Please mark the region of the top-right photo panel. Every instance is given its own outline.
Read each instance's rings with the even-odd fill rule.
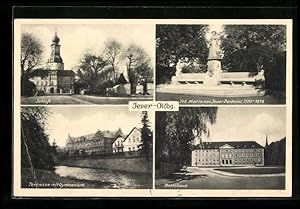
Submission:
[[[184,24],[160,24],[156,25],[156,100],[161,101],[179,101],[180,104],[187,105],[223,105],[276,104],[285,104],[289,94],[289,81],[291,85],[291,76],[292,71],[291,56],[292,50],[289,46],[291,39],[288,39],[288,24],[278,24],[279,20],[276,24]]]

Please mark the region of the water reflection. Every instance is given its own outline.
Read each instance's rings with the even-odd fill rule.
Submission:
[[[85,180],[95,181],[99,182],[108,183],[108,186],[104,186],[104,188],[152,188],[152,178],[151,174],[130,173],[121,171],[109,170],[89,168],[84,168],[64,166],[57,166],[55,172],[59,175],[63,177],[68,177]]]

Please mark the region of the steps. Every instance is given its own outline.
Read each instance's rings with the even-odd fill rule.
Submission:
[[[265,92],[265,91],[260,89],[256,89],[254,88],[256,87],[248,85],[250,86],[232,85],[234,86],[226,85],[222,85],[210,87],[202,85],[184,84],[180,85],[174,85],[170,84],[172,85],[161,85],[157,86],[156,91],[158,93],[182,94],[194,95],[203,96],[229,97],[239,97],[260,96],[264,96]]]

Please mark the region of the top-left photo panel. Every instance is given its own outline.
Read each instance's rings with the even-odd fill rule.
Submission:
[[[153,80],[155,49],[155,25],[133,20],[87,20],[29,19],[15,19],[14,24],[14,95],[15,101],[23,105],[45,105],[76,104],[80,105],[117,104],[126,105],[130,101],[152,101],[154,97],[154,84]]]

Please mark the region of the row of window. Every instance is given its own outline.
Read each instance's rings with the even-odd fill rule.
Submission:
[[[261,162],[261,158],[244,158],[240,159],[235,159],[235,163],[246,163],[259,162],[260,163]]]
[[[235,152],[258,152],[261,150],[257,149],[235,149]]]
[[[197,154],[198,153],[200,152],[201,153],[209,153],[214,152],[212,153],[216,152],[220,152],[219,151],[218,149],[213,149],[215,150],[195,150]]]
[[[138,139],[140,138],[135,138],[135,135],[134,137],[133,135],[132,140],[133,143],[141,141]],[[130,139],[129,137],[128,142],[131,143],[131,138]]]
[[[240,154],[235,154],[235,157],[261,157],[261,153],[238,153]],[[200,157],[204,157],[204,156],[208,158],[217,158],[220,156],[217,154],[204,154],[202,153],[199,155],[196,154],[195,156],[197,157],[195,158]],[[233,156],[233,154],[221,154],[221,158],[232,158]]]
[[[122,146],[123,144],[124,143],[119,141],[115,144],[118,146]],[[132,142],[135,143],[135,142],[139,142],[141,140],[133,138]],[[130,137],[128,140],[129,143],[131,143]]]
[[[237,152],[259,152],[262,150],[258,149],[222,149],[222,152],[234,152],[232,151]],[[215,153],[220,151],[217,149],[213,149],[211,150],[195,150],[196,153]]]
[[[75,147],[85,147],[98,145],[103,144],[101,141],[95,141],[95,142],[81,143],[76,143],[70,146]]]
[[[221,154],[221,158],[232,158],[232,154]]]
[[[128,149],[129,153],[131,151],[135,151],[138,150],[134,147],[129,147]],[[115,152],[123,152],[123,149],[120,149],[116,148],[112,151]]]
[[[198,159],[199,162],[205,162],[209,161],[214,162],[219,162],[219,159]]]
[[[261,155],[261,153],[249,153],[251,154],[247,153],[238,153],[240,154],[235,154],[236,157],[260,157]]]
[[[38,86],[48,86],[50,83],[50,86],[57,85],[57,82],[56,81],[52,81],[48,82],[49,81],[45,81],[41,80],[43,81],[39,81],[33,82]]]
[[[225,161],[225,159],[221,160],[221,163],[225,165],[231,164],[235,163],[233,164],[246,164],[261,163],[261,158],[251,158],[249,159],[239,159],[234,160],[234,161],[230,159],[226,159]],[[212,160],[208,161],[207,159],[201,159],[203,160],[198,159],[198,162],[196,159],[195,164],[195,165],[199,164],[204,165],[219,165],[220,162],[217,160]]]
[[[219,165],[219,162],[199,162],[201,163],[197,162],[196,161],[195,165],[200,165],[198,164],[203,165]]]
[[[260,161],[261,159],[259,155],[258,158],[254,157],[255,158],[235,158],[234,160],[237,162],[241,161],[242,162],[247,161],[251,160],[250,161],[254,160],[255,161]],[[219,161],[219,159],[217,158],[195,158],[199,160],[197,161]],[[226,159],[231,159],[229,155],[229,157],[227,156],[221,158]]]

